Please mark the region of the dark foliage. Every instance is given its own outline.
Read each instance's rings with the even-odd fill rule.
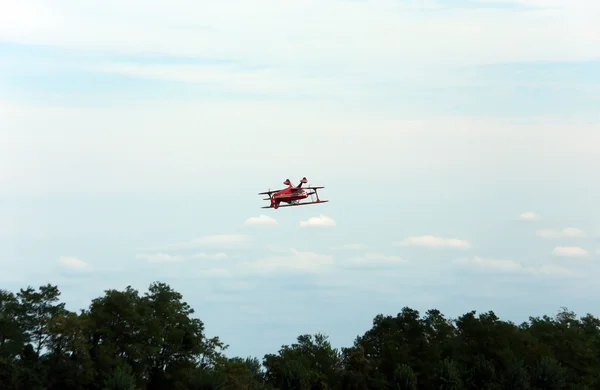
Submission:
[[[218,337],[209,338],[205,335],[204,326],[178,292],[163,283],[153,283],[144,295],[129,287],[122,291],[108,290],[81,313],[69,312],[59,300],[59,287],[49,285],[12,292],[0,290],[0,390],[152,390],[157,389],[192,390],[411,390],[424,389],[451,390],[600,389],[600,320],[590,314],[581,318],[564,308],[554,317],[532,318],[520,325],[501,320],[492,312],[478,314],[470,312],[453,321],[435,309],[424,314],[405,307],[395,316],[378,315],[374,320],[372,328],[357,338],[352,346],[338,350],[331,346],[324,334],[300,335],[294,344],[282,346],[278,352],[264,356],[262,362],[255,358],[228,358],[223,354],[226,347]]]

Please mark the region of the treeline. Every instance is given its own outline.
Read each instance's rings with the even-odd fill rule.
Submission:
[[[480,314],[471,311],[452,321],[437,310],[430,310],[422,316],[415,310],[405,307],[395,316],[377,315],[371,328],[348,348],[334,349],[323,335],[300,335],[294,344],[284,346],[276,353],[264,355],[262,361],[256,358],[228,358],[223,354],[227,346],[217,337],[207,337],[203,324],[178,292],[163,283],[153,283],[143,295],[129,287],[122,291],[108,290],[103,296],[93,300],[87,310],[77,313],[66,310],[58,287],[49,285],[12,292],[0,289],[0,389],[19,390],[133,390],[137,389],[252,390],[264,389],[297,390],[505,389],[510,390],[535,389],[600,389],[600,320],[589,314],[581,318],[564,309],[554,317],[530,318],[528,322],[519,325],[501,320],[491,312]]]

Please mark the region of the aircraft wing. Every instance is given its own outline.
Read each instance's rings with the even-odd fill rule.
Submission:
[[[269,195],[273,193],[275,193],[282,190],[280,190],[280,189],[278,190],[272,190],[264,192],[258,193],[258,195]]]

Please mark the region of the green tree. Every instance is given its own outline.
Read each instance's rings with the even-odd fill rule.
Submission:
[[[501,385],[504,389],[519,390],[526,390],[530,389],[530,376],[525,366],[521,360],[517,360],[515,359],[507,365],[507,367],[502,377]]]
[[[11,292],[4,290],[0,290],[0,359],[5,359],[6,364],[12,362],[23,351],[25,339],[25,333],[19,316],[20,308],[20,304],[18,298]]]
[[[186,302],[182,301],[182,295],[163,283],[153,283],[146,294],[144,302],[148,311],[144,319],[144,328],[148,330],[147,344],[153,346],[148,352],[147,359],[150,369],[149,389],[162,389],[166,386],[173,386],[173,382],[177,380],[177,369],[182,363],[185,367],[189,362],[199,361],[205,366],[213,366],[221,355],[217,348],[222,349],[226,348],[216,337],[207,341],[204,334],[204,325],[200,319],[190,317],[195,312]]]
[[[440,390],[463,390],[463,384],[458,366],[454,360],[450,358],[446,358],[439,363],[436,369],[434,377],[434,383],[435,389]]]
[[[47,383],[49,389],[63,390],[74,389],[83,389],[94,380],[95,373],[93,367],[85,332],[85,325],[82,318],[75,313],[64,310],[48,320],[47,326],[49,336],[47,340],[48,353],[45,357],[48,378]]]
[[[218,337],[206,337],[203,323],[179,293],[163,282],[151,283],[144,296],[129,286],[122,290],[107,290],[79,314],[66,310],[57,287],[49,284],[34,290],[31,286],[16,293],[0,290],[0,388],[10,390],[150,390],[158,389],[189,390],[353,390],[431,389],[526,390],[532,389],[583,390],[600,388],[600,320],[590,314],[580,318],[564,307],[556,316],[533,317],[520,325],[501,320],[491,311],[477,315],[473,310],[452,321],[433,308],[421,318],[418,311],[405,307],[395,316],[376,315],[371,328],[356,338],[352,346],[339,351],[331,346],[327,336],[301,334],[293,344],[282,346],[276,354],[265,354],[262,363],[256,358],[225,357],[224,352],[227,347]]]
[[[416,390],[418,382],[417,377],[411,367],[405,364],[401,364],[395,369],[392,388],[395,390]]]
[[[321,334],[313,335],[302,335],[297,338],[297,343],[282,347],[277,355],[269,354],[265,356],[263,364],[266,369],[265,375],[267,383],[282,389],[320,389],[335,388],[340,382],[342,374],[342,363],[341,354],[336,349],[332,348],[326,336]]]
[[[149,369],[145,358],[154,347],[147,342],[151,338],[147,335],[148,331],[144,325],[144,317],[149,313],[137,290],[127,286],[124,291],[106,290],[104,296],[92,300],[89,309],[82,313],[82,319],[86,325],[85,331],[87,335],[91,358],[96,371],[95,388],[100,389],[100,385],[113,376],[117,368],[124,365],[129,366],[137,381],[137,385],[141,387],[148,381]]]
[[[228,359],[224,359],[217,365],[216,369],[219,375],[218,387],[222,389],[241,390],[257,390],[265,388],[263,380],[263,374],[260,369],[261,363],[255,358],[248,358],[244,359],[240,358],[232,358]]]
[[[385,378],[388,384],[393,383],[395,370],[402,363],[415,369],[419,382],[427,377],[430,363],[426,357],[430,354],[428,338],[424,321],[420,317],[419,312],[405,306],[396,317],[379,315],[373,320],[373,327],[356,340],[355,344],[362,346],[375,371]]]
[[[369,377],[372,370],[369,361],[365,355],[364,349],[360,344],[352,347],[342,349],[342,364],[344,368],[341,380],[341,390],[360,390],[377,389],[382,387],[381,383],[379,386],[373,384],[369,385]]]
[[[566,371],[556,359],[552,357],[544,356],[538,363],[535,368],[533,380],[534,380],[534,384],[537,389],[550,390],[561,390],[566,388]]]
[[[123,364],[118,366],[112,375],[108,377],[105,381],[103,390],[138,390],[136,385],[136,381],[132,371],[131,367],[126,364]]]
[[[488,359],[481,355],[478,355],[475,360],[475,363],[469,371],[469,381],[470,387],[474,390],[492,390],[498,388],[498,384],[494,364]]]
[[[7,359],[8,358],[0,357],[0,389],[11,390],[17,390],[17,381],[18,377],[17,366],[14,362]]]
[[[21,289],[17,295],[20,302],[20,311],[19,320],[26,334],[27,341],[32,344],[36,357],[39,358],[42,351],[46,344],[49,337],[48,324],[49,320],[60,313],[64,311],[65,304],[59,302],[60,294],[58,287],[48,284],[40,287],[37,291],[31,287],[25,289]]]

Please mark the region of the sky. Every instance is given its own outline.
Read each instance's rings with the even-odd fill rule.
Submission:
[[[143,292],[154,281],[163,281],[181,293],[206,326],[207,336],[218,336],[229,346],[229,356],[263,356],[307,333],[326,332],[335,347],[350,346],[356,336],[368,330],[376,314],[396,315],[405,305],[423,312],[434,307],[453,319],[471,310],[488,311],[519,323],[534,315],[555,314],[563,305],[581,315],[598,311],[600,259],[600,24],[600,2],[588,0],[492,0],[423,1],[381,0],[219,1],[161,0],[145,1],[3,0],[0,27],[0,288],[12,290],[49,283],[58,285],[69,310],[81,310],[107,289],[133,287]],[[318,194],[327,204],[266,210],[259,192],[283,187],[285,178],[297,183],[304,176],[311,185],[326,186]]]

